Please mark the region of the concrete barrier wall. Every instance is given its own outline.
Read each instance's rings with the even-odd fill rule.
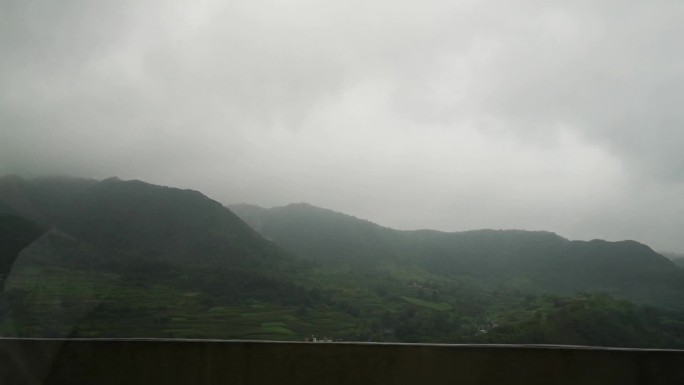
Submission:
[[[684,351],[573,348],[568,347],[493,346],[327,343],[304,343],[156,340],[62,340],[0,339],[0,384],[319,384],[497,384],[602,384],[684,384]]]

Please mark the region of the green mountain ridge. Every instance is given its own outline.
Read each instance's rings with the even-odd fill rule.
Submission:
[[[144,320],[153,317],[152,303],[139,296],[149,295],[151,299],[164,293],[164,301],[170,301],[164,308],[185,313],[174,300],[174,296],[192,295],[196,303],[236,304],[244,297],[276,303],[294,303],[303,290],[290,280],[309,263],[266,240],[226,208],[198,192],[152,185],[139,181],[123,181],[113,178],[99,181],[64,178],[43,178],[31,180],[12,177],[0,179],[0,200],[26,221],[35,220],[51,230],[20,251],[8,271],[6,286],[7,297],[14,303],[14,321],[6,314],[5,333],[33,336],[66,336],[75,325],[70,320],[92,317],[103,320],[114,335],[135,331],[117,323],[111,325],[111,307],[129,309],[130,305],[146,309]],[[145,336],[154,325],[141,328],[140,336]],[[157,317],[174,318],[163,311]]]
[[[402,231],[387,228],[347,215],[305,204],[293,204],[287,206],[265,209],[247,205],[228,206],[263,235],[293,252],[310,259],[334,266],[345,266],[363,269],[378,269],[388,261],[399,264],[416,266],[430,273],[446,277],[462,276],[478,280],[492,288],[512,282],[528,282],[531,289],[567,294],[582,291],[601,291],[621,298],[678,309],[684,308],[684,275],[671,261],[644,245],[635,241],[608,242],[603,240],[571,241],[550,232],[514,230],[475,230],[451,233],[432,230]]]
[[[271,210],[247,205],[227,208],[198,192],[153,185],[140,181],[5,177],[0,179],[0,228],[9,229],[0,236],[7,275],[0,299],[0,336],[45,337],[159,337],[300,340],[313,335],[337,340],[462,343],[563,343],[588,345],[684,348],[684,315],[676,310],[682,296],[676,284],[680,270],[645,246],[634,242],[570,241],[550,232],[481,230],[459,233],[394,230],[357,218],[301,203]],[[641,301],[635,304],[614,297]],[[653,303],[671,310],[646,306]],[[634,295],[646,291],[642,299]]]
[[[272,258],[293,258],[275,245],[265,240],[230,211],[220,204],[193,190],[183,190],[148,184],[137,180],[127,181],[111,178],[101,181],[60,178],[45,178],[29,181],[12,179],[10,187],[0,179],[0,201],[9,195],[13,198],[4,202],[21,215],[29,219],[39,218],[43,225],[54,227],[67,234],[91,245],[126,252],[143,253],[146,257],[170,261],[188,262],[189,257],[193,263],[227,263],[234,267],[264,262],[273,263]]]

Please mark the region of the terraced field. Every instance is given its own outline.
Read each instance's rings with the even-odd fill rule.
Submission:
[[[364,321],[329,307],[321,306],[304,310],[291,306],[282,306],[250,300],[232,306],[207,304],[201,293],[183,291],[168,285],[144,285],[134,284],[115,274],[72,270],[56,267],[27,267],[15,270],[6,282],[6,290],[20,299],[21,306],[17,307],[0,327],[1,335],[10,335],[106,337],[152,337],[298,340],[314,335],[341,338],[354,336],[365,329]]]

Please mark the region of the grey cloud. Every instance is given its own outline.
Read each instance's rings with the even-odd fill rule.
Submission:
[[[684,177],[682,144],[682,51],[678,46],[684,7],[678,1],[458,1],[299,1],[122,1],[112,2],[8,0],[0,6],[0,173],[57,173],[101,177],[113,175],[199,189],[227,203],[245,201],[267,205],[306,200],[401,228],[434,227],[451,230],[479,227],[514,227],[551,229],[572,237],[636,238],[664,248],[684,249],[676,230],[684,224],[683,207],[677,203]]]

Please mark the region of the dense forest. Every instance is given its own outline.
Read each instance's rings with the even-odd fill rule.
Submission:
[[[300,340],[316,337],[337,340],[456,343],[521,343],[684,348],[684,269],[639,242],[571,241],[553,233],[512,230],[481,230],[456,233],[393,230],[351,216],[303,204],[268,209],[247,205],[225,207],[198,192],[111,178],[103,181],[67,178],[25,179],[13,176],[0,178],[0,254],[4,288],[0,301],[0,332],[3,336],[156,337]]]

